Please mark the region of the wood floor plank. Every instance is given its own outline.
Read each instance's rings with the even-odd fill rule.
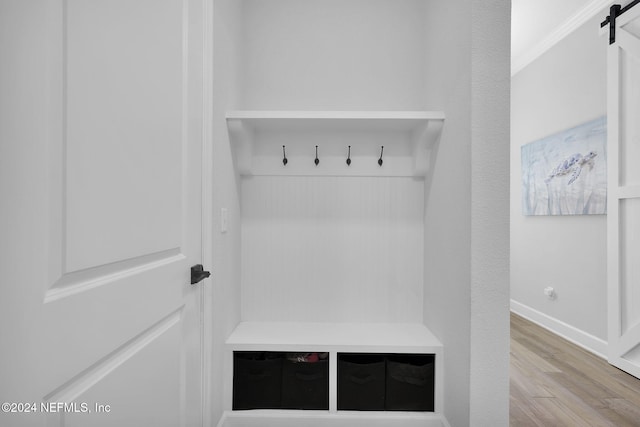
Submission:
[[[544,382],[545,377],[543,376],[541,371],[534,370],[519,361],[516,356],[512,356],[511,363],[512,367],[510,371],[510,376],[511,386],[517,388],[529,397],[554,397],[546,388]]]
[[[536,367],[538,371],[547,372],[562,372],[551,363],[549,363],[546,359],[531,351],[525,351],[527,350],[525,346],[516,340],[511,341],[511,347],[513,350],[514,357],[515,357]]]
[[[550,427],[555,426],[584,427],[640,427],[640,380],[610,365],[604,360],[513,313],[511,317],[510,416],[510,425],[516,427]]]
[[[625,399],[616,398],[618,399],[605,399],[608,406],[618,417],[618,425],[631,426],[637,426],[640,422],[640,408],[634,404]]]
[[[510,404],[510,423],[512,426],[525,427],[548,427],[552,421],[544,411],[540,414],[538,411],[537,405],[523,404],[524,400],[513,397],[512,396]]]
[[[578,425],[603,426],[612,426],[611,421],[602,410],[605,406],[602,399],[591,395],[588,388],[572,387],[570,375],[563,374],[549,374],[550,382],[549,390],[555,396],[555,400],[561,403],[561,406],[569,409],[572,414],[577,418],[583,419],[585,423],[588,421],[588,424],[577,424]]]

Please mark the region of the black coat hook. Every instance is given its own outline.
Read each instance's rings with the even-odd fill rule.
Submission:
[[[283,165],[287,166],[288,160],[286,156],[285,147],[284,145],[282,146],[283,150],[283,161],[282,159]]]
[[[383,162],[382,155],[383,157],[383,154],[384,146],[381,146],[381,150],[380,157],[378,161],[379,166],[382,166]]]
[[[316,166],[319,164],[318,153],[318,147],[316,144],[315,148],[316,146],[316,154],[314,162]]]
[[[348,149],[348,157],[346,161],[346,163],[349,167],[351,163],[350,155],[350,151],[351,147],[349,144]]]

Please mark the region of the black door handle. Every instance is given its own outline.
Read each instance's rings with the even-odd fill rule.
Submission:
[[[191,285],[196,284],[203,280],[204,279],[210,277],[211,273],[209,271],[205,271],[202,265],[198,264],[191,267]]]

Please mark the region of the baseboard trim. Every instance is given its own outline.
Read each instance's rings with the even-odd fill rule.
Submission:
[[[512,312],[540,326],[565,339],[581,347],[599,357],[606,360],[607,348],[607,342],[588,333],[539,311],[516,301],[512,299],[510,302],[510,307]]]

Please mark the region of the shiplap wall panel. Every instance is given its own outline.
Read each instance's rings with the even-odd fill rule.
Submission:
[[[408,322],[422,322],[423,268],[423,243],[424,182],[413,178],[367,177],[327,177],[273,176],[242,179],[242,319],[249,321]]]

